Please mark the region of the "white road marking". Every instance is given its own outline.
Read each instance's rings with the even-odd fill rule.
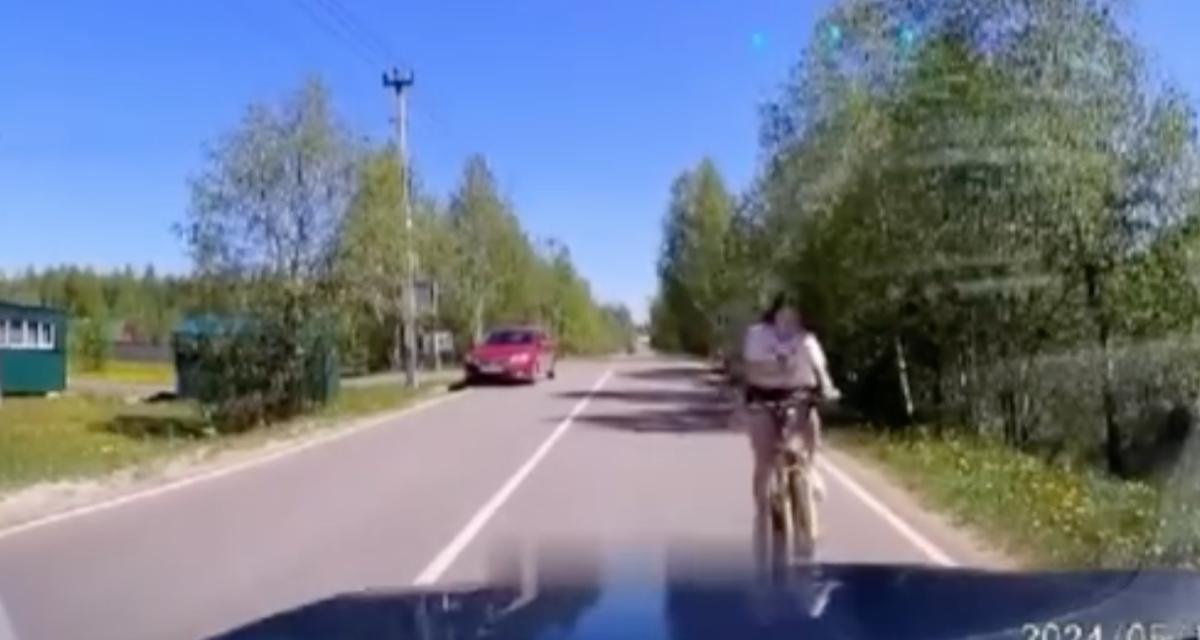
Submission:
[[[959,566],[949,555],[919,533],[884,504],[878,500],[846,473],[823,456],[818,458],[818,465],[832,476],[913,545],[935,563],[943,566],[954,567]]]
[[[575,418],[586,408],[593,396],[608,380],[613,373],[610,368],[602,374],[587,393],[572,409],[566,418],[561,421],[530,457],[469,520],[466,524],[442,550],[436,555],[414,580],[413,586],[426,586],[436,583],[494,515],[516,491],[521,484],[547,455],[556,443],[570,428]]]
[[[0,601],[0,640],[17,640],[17,636],[10,621],[2,601]]]
[[[0,540],[70,519],[115,508],[144,499],[162,495],[200,483],[230,475],[260,465],[396,420],[402,419],[464,394],[459,393],[438,396],[420,402],[407,408],[365,419],[351,427],[333,430],[329,433],[318,436],[264,455],[258,456],[209,471],[92,504],[84,505],[18,524],[0,530]]]

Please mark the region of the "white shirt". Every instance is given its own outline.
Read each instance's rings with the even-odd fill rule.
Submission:
[[[828,394],[836,395],[837,391],[827,370],[827,361],[823,350],[814,334],[803,330],[792,336],[781,336],[772,325],[757,322],[747,330],[743,350],[748,382],[754,386],[766,388],[787,388],[820,387]],[[782,354],[783,362],[779,362]]]

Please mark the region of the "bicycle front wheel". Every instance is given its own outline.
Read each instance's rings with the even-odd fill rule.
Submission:
[[[768,539],[768,558],[771,565],[778,569],[785,567],[792,562],[794,555],[794,547],[796,527],[793,493],[789,489],[785,472],[780,474],[774,479],[770,502],[771,506]]]
[[[815,497],[812,483],[807,470],[797,470],[789,474],[788,491],[790,496],[788,501],[791,505],[793,526],[790,545],[796,554],[791,557],[798,559],[802,558],[811,560],[815,554],[815,548],[818,531],[818,517]]]

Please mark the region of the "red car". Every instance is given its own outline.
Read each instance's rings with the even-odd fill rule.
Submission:
[[[464,364],[467,382],[473,382],[489,378],[527,381],[532,383],[542,376],[553,378],[555,374],[556,357],[553,343],[544,331],[534,328],[503,328],[492,331],[482,343],[475,346],[466,357]]]

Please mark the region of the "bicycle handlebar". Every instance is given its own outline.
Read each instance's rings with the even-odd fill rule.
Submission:
[[[760,406],[766,408],[778,408],[799,407],[805,405],[820,408],[836,405],[840,399],[840,395],[833,397],[824,396],[814,389],[800,389],[781,398],[759,398],[747,399],[746,406]]]

